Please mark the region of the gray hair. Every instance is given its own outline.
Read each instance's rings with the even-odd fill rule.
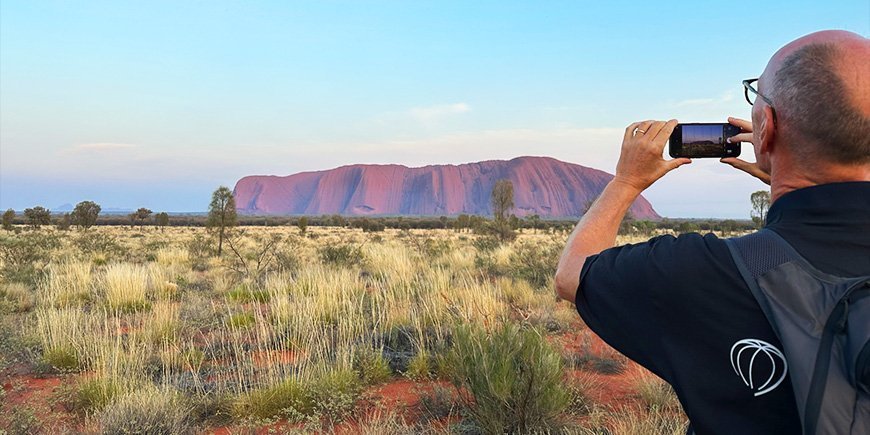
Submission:
[[[870,163],[870,118],[864,116],[850,100],[847,89],[837,72],[837,62],[843,53],[833,44],[811,44],[798,49],[787,57],[775,74],[772,82],[771,99],[775,105],[777,119],[786,122],[790,129],[788,146],[802,159],[814,159],[834,163],[852,165]]]

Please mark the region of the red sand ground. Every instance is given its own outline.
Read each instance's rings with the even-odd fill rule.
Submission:
[[[76,416],[66,411],[55,399],[60,388],[64,385],[68,385],[72,380],[70,375],[58,375],[43,377],[37,377],[30,373],[25,373],[23,366],[18,365],[6,370],[0,377],[5,395],[0,408],[0,428],[10,427],[14,414],[32,413],[35,418],[33,429],[42,432],[64,433],[72,430],[76,424]]]
[[[8,427],[14,409],[29,409],[36,418],[40,431],[52,433],[79,432],[85,429],[83,421],[74,414],[67,411],[57,401],[56,396],[60,387],[72,385],[81,375],[56,375],[38,377],[26,372],[25,366],[19,365],[6,369],[0,376],[5,395],[0,412],[0,427]],[[403,378],[396,378],[391,382],[370,388],[364,393],[355,417],[339,424],[332,430],[341,434],[356,433],[359,423],[375,415],[388,415],[392,413],[411,423],[420,417],[420,401],[422,396],[429,393],[437,385],[453,390],[449,383],[441,381],[417,382]],[[636,365],[629,362],[622,374],[606,375],[584,370],[570,370],[569,376],[581,380],[594,382],[599,387],[589,392],[590,398],[596,403],[614,410],[637,403],[632,391],[632,379],[637,369]],[[568,352],[591,352],[597,355],[613,355],[614,351],[585,328],[578,327],[578,332],[551,337],[552,342],[561,346]],[[290,351],[277,354],[257,355],[257,359],[264,365],[276,360],[284,362],[292,361],[297,355]],[[279,433],[284,429],[302,427],[284,422],[256,429],[257,434]],[[250,433],[250,429],[236,426],[209,429],[206,433],[217,434]],[[439,424],[450,424],[449,420]]]

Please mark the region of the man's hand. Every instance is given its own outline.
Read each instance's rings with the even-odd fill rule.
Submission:
[[[770,186],[770,175],[758,167],[757,163],[752,163],[736,158],[733,157],[729,158],[722,158],[720,161],[745,172],[757,178],[766,184]],[[729,141],[735,141],[752,143],[753,131],[751,122],[746,120],[730,117],[728,119],[729,123],[740,128],[742,132],[730,138]]]
[[[641,192],[672,169],[691,162],[691,159],[683,158],[666,161],[662,157],[664,146],[677,123],[676,119],[667,122],[659,121],[645,121],[631,124],[626,130],[620,157],[615,176],[579,222],[570,236],[559,262],[554,281],[557,294],[563,299],[574,302],[577,296],[581,271],[586,258],[614,246],[619,226],[629,208]]]
[[[620,156],[617,166],[614,182],[623,183],[633,187],[640,193],[668,172],[692,161],[687,158],[679,158],[671,160],[666,160],[662,157],[664,147],[677,124],[677,120],[665,121],[646,121],[633,123],[626,128]]]

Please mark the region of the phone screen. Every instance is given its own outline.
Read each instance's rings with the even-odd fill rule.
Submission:
[[[707,155],[721,153],[725,144],[724,130],[722,125],[697,125],[687,124],[683,126],[682,135],[682,139],[683,149],[690,154],[703,155]]]
[[[678,124],[671,136],[669,141],[670,145],[669,152],[672,157],[705,158],[720,157],[735,157],[740,155],[740,142],[728,143],[726,139],[739,133],[740,129],[730,124],[714,123],[696,123],[694,124]]]

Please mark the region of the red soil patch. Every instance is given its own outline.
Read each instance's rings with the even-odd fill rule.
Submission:
[[[251,354],[252,360],[255,366],[259,368],[269,367],[276,365],[290,364],[296,362],[299,356],[298,352],[287,350],[269,350],[267,351],[256,351]]]
[[[2,386],[5,394],[0,414],[0,427],[9,427],[14,413],[31,413],[34,418],[32,430],[51,428],[75,428],[75,415],[67,412],[60,404],[56,403],[55,396],[61,384],[68,383],[67,377],[60,376],[38,377],[28,374],[13,374],[4,377]]]

